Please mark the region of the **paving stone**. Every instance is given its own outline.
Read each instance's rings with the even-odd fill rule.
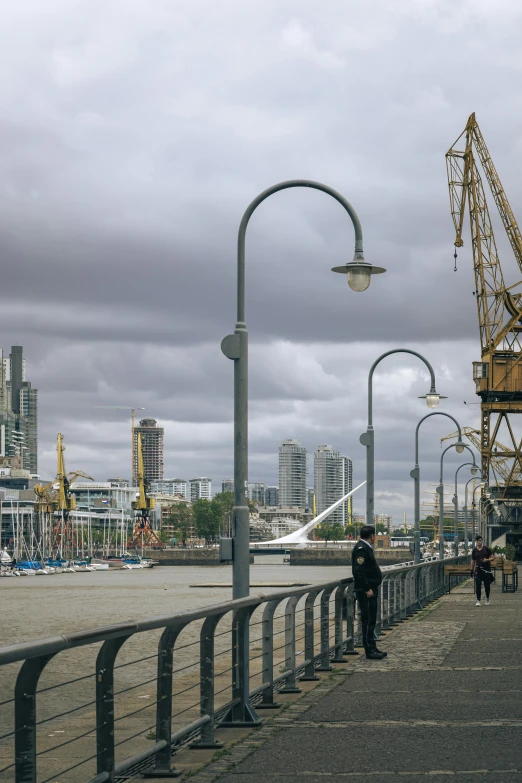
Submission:
[[[323,783],[329,779],[345,783],[377,783],[392,781],[446,783],[450,780],[478,783],[522,783],[522,593],[503,595],[495,584],[491,606],[476,608],[468,585],[443,598],[431,609],[393,628],[378,645],[390,653],[384,661],[369,661],[362,655],[351,658],[289,709],[265,718],[264,727],[231,749],[230,753],[196,774],[190,783],[293,783]]]

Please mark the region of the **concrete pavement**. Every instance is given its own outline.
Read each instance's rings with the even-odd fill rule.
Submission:
[[[348,783],[378,783],[393,780],[447,782],[449,778],[480,783],[522,783],[522,594],[501,594],[499,584],[494,585],[491,606],[476,607],[469,581],[422,613],[396,627],[379,645],[390,653],[383,662],[367,661],[362,655],[336,667],[335,673],[281,711],[266,718],[263,726],[215,756],[208,766],[192,774],[192,783],[303,783],[325,783],[325,778]],[[181,767],[191,751],[185,750],[175,760]]]

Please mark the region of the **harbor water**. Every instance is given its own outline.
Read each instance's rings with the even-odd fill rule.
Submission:
[[[152,569],[95,571],[0,579],[3,621],[0,630],[0,646],[156,616],[167,616],[231,599],[232,568],[224,566],[158,566]],[[38,717],[39,779],[59,779],[61,783],[77,783],[95,774],[95,740],[96,658],[101,645],[96,643],[62,651],[49,662],[40,677],[37,702]],[[161,629],[132,635],[119,650],[114,673],[117,761],[147,749],[155,738],[157,652]],[[174,698],[173,731],[199,718],[199,641],[202,621],[195,621],[181,631],[175,645],[173,678]],[[283,555],[259,555],[251,567],[252,593],[267,593],[295,584],[316,584],[350,576],[349,567],[291,566],[283,561]],[[220,621],[216,634],[215,677],[216,710],[231,699],[231,612]],[[12,728],[12,694],[20,664],[9,664],[0,668],[0,690],[4,700],[0,715],[0,734],[8,736]],[[258,607],[251,618],[250,649],[253,662],[250,675],[251,688],[261,683],[262,607]],[[14,762],[14,749],[12,741],[0,742],[0,771]],[[298,636],[297,661],[304,661],[302,601],[297,608]],[[284,607],[283,603],[274,618],[274,634],[284,634]],[[279,644],[274,659],[276,671],[284,667],[284,645]],[[0,783],[11,782],[9,770],[0,773]]]
[[[0,592],[4,621],[0,627],[0,646],[131,620],[180,612],[228,600],[231,596],[232,569],[229,565],[209,566],[156,567],[151,569],[102,571],[0,579]],[[283,555],[258,555],[251,567],[251,582],[256,584],[301,583],[319,583],[349,576],[352,570],[346,567],[290,566],[283,562]],[[191,586],[221,582],[228,586],[207,588]],[[251,592],[266,592],[276,588],[255,587]]]

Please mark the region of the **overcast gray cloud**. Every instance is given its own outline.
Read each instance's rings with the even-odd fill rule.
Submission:
[[[238,222],[251,199],[268,185],[294,177],[320,180],[341,191],[356,207],[364,229],[366,258],[389,269],[362,295],[355,294],[329,268],[352,257],[354,230],[341,207],[322,193],[295,190],[275,195],[253,216],[247,236],[247,321],[251,337],[250,478],[277,483],[277,447],[281,439],[295,436],[310,449],[329,442],[354,459],[356,481],[364,477],[363,450],[357,439],[365,427],[366,376],[374,357],[394,346],[415,347],[434,363],[448,410],[465,424],[476,424],[478,409],[471,376],[471,362],[480,356],[469,242],[460,252],[458,274],[452,271],[453,240],[443,156],[475,110],[516,213],[522,200],[522,187],[517,172],[522,148],[522,104],[518,99],[522,58],[519,41],[522,6],[514,0],[354,0],[348,5],[340,0],[266,0],[259,2],[192,0],[26,0],[1,7],[0,27],[3,67],[0,78],[0,345],[24,344],[30,378],[41,391],[41,474],[54,475],[56,431],[65,433],[68,468],[79,467],[100,479],[129,472],[129,426],[124,412],[102,410],[95,405],[136,404],[165,425],[167,475],[210,475],[216,483],[232,473],[232,364],[220,354],[219,343],[235,322],[235,251]],[[417,396],[426,392],[427,374],[414,358],[390,357],[376,376],[377,507],[400,518],[410,507],[413,425],[427,411]],[[421,453],[426,486],[437,479],[438,437],[451,429],[442,422],[426,424]],[[506,281],[514,283],[519,272],[496,222]]]

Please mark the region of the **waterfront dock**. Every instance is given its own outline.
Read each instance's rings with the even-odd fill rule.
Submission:
[[[392,628],[378,645],[390,653],[383,662],[368,661],[361,655],[335,665],[332,674],[322,674],[320,684],[300,696],[278,695],[283,709],[265,719],[261,727],[243,735],[241,741],[219,753],[209,765],[197,771],[194,751],[186,750],[176,755],[176,762],[194,775],[190,783],[271,783],[275,781],[321,783],[329,779],[354,783],[379,783],[392,780],[446,782],[450,779],[480,783],[520,783],[522,776],[522,746],[520,742],[522,723],[522,597],[519,592],[502,594],[497,577],[490,606],[476,607],[470,580],[412,618]],[[220,740],[227,736],[225,731],[220,731]]]

